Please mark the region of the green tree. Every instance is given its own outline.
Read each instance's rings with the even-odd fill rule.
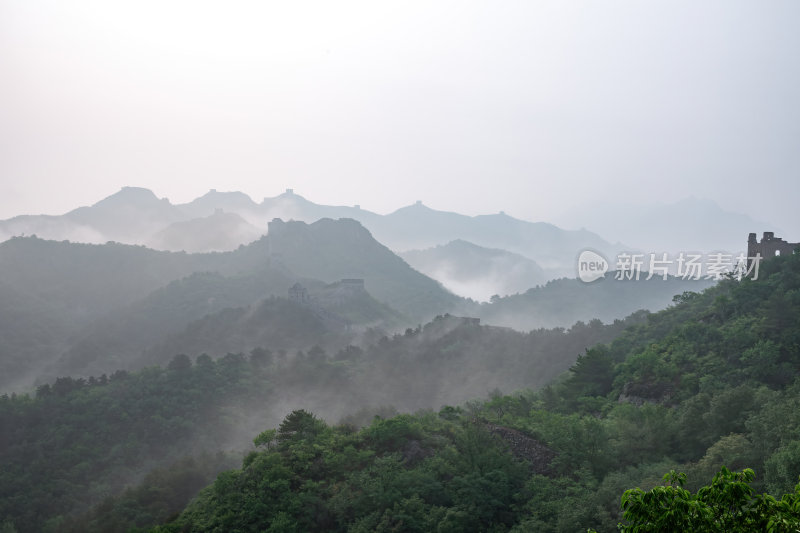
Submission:
[[[750,485],[756,477],[752,469],[745,469],[740,472],[733,472],[723,466],[710,485],[700,488],[695,495],[683,488],[687,476],[673,470],[664,476],[665,485],[655,487],[648,492],[637,488],[624,492],[621,503],[623,518],[627,523],[619,526],[621,531],[634,533],[657,532],[743,533],[752,531],[787,532],[800,530],[800,483],[796,486],[793,494],[787,494],[780,501],[769,495],[756,495]]]

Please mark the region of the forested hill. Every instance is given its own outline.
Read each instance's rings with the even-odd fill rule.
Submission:
[[[524,293],[492,298],[491,303],[464,305],[470,315],[479,317],[487,323],[523,330],[539,327],[564,327],[579,321],[599,320],[609,322],[640,309],[661,310],[671,304],[673,296],[687,291],[696,292],[713,285],[716,281],[708,279],[684,279],[672,276],[663,279],[658,276],[647,279],[616,279],[617,272],[608,272],[603,278],[588,284],[576,278],[563,278],[549,281],[545,284],[528,289]]]
[[[621,492],[632,487],[652,488],[671,469],[687,471],[690,489],[707,482],[723,465],[733,469],[754,468],[756,475],[749,488],[778,495],[792,491],[800,473],[800,255],[778,257],[763,264],[759,280],[727,280],[700,294],[688,292],[675,299],[678,305],[650,316],[645,323],[633,326],[609,344],[595,346],[579,359],[562,380],[539,391],[491,398],[483,403],[376,420],[359,431],[350,426],[329,426],[305,411],[295,411],[275,430],[268,430],[254,438],[259,449],[246,458],[240,469],[221,474],[178,518],[155,531],[579,531],[592,527],[602,531],[617,531]],[[708,531],[745,531],[747,526],[734,521],[739,508],[713,503],[699,519],[709,524]],[[776,531],[795,531],[800,524],[800,494],[787,498],[781,522],[773,522]],[[749,501],[749,492],[737,484],[726,501]],[[747,513],[768,513],[777,508],[766,499]]]
[[[403,322],[415,326],[451,309],[460,299],[412,268],[377,241],[360,224],[352,220],[322,220],[312,223],[272,221],[270,235],[231,252],[195,254],[155,251],[143,247],[111,243],[96,245],[49,241],[33,237],[14,238],[0,244],[0,365],[0,391],[24,390],[34,381],[54,375],[81,375],[141,367],[138,355],[169,336],[179,335],[191,322],[226,309],[252,306],[268,296],[286,297],[288,289],[299,281],[310,287],[330,285],[344,278],[362,278],[365,290],[387,308],[380,310],[377,302],[362,300],[361,308],[342,309],[352,322],[363,323],[390,317],[388,328]]]
[[[335,351],[314,346],[306,350],[284,349],[287,342],[322,340],[331,332],[304,308],[276,298],[250,310],[231,309],[198,321],[181,336],[160,348],[191,349],[188,340],[212,350],[220,345],[267,337],[271,343],[246,353],[230,353],[215,360],[203,353],[193,360],[185,355],[174,356],[165,368],[149,367],[137,372],[120,371],[87,379],[62,377],[39,387],[33,395],[0,395],[0,515],[20,532],[61,531],[124,531],[131,526],[152,525],[183,509],[189,498],[211,481],[218,470],[232,466],[219,451],[244,449],[263,428],[277,425],[286,414],[297,408],[309,409],[333,423],[344,419],[357,426],[370,420],[375,413],[389,414],[462,402],[487,395],[491,390],[542,386],[567,369],[588,346],[613,339],[628,325],[643,321],[644,312],[606,326],[596,321],[569,328],[520,333],[509,329],[482,326],[468,319],[442,315],[426,325],[387,337],[377,328],[365,331],[361,346],[348,346]],[[144,479],[144,484],[125,494],[121,490]],[[269,334],[273,324],[280,336]]]
[[[289,279],[310,278],[330,283],[346,278],[363,278],[367,288],[379,300],[415,319],[428,319],[451,308],[459,299],[442,288],[438,283],[414,270],[379,242],[356,221],[349,219],[323,219],[311,224],[276,219],[271,222],[269,234],[258,241],[230,252],[194,254],[161,252],[142,247],[112,243],[97,245],[47,241],[33,237],[12,239],[0,244],[0,261],[5,283],[27,293],[50,300],[77,313],[93,318],[119,306],[130,303],[171,281],[199,272],[216,272],[225,276],[241,276],[277,269]],[[282,287],[279,294],[284,295],[286,288]]]
[[[233,253],[242,257],[267,251],[273,262],[300,276],[331,282],[344,278],[362,278],[371,294],[377,299],[387,304],[415,320],[427,320],[438,314],[451,310],[462,299],[450,293],[437,282],[413,269],[388,248],[373,238],[370,232],[354,219],[333,220],[325,218],[310,224],[294,221],[285,222],[279,219],[270,222],[268,234],[265,238]]]

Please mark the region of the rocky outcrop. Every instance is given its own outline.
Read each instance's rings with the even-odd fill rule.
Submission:
[[[534,473],[545,475],[552,475],[554,472],[550,465],[552,461],[556,456],[555,452],[534,438],[518,430],[511,428],[497,425],[487,424],[487,429],[493,434],[498,436],[509,445],[509,449],[513,456],[528,463]]]

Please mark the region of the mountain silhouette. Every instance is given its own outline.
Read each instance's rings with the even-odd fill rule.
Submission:
[[[241,216],[235,213],[225,212],[221,209],[217,209],[213,214],[206,216],[173,223],[155,234],[145,242],[149,247],[160,250],[185,251],[191,253],[197,253],[219,251],[229,251],[235,249],[239,246],[250,243],[258,239],[266,232],[266,228],[261,229],[250,223]]]
[[[400,254],[412,267],[441,282],[454,293],[481,301],[488,301],[494,294],[505,295],[521,292],[547,281],[547,274],[537,263],[523,256],[502,250],[485,248],[460,239],[445,244],[423,250],[411,250]]]
[[[119,367],[160,338],[185,328],[190,322],[227,308],[247,307],[268,296],[286,297],[288,289],[299,280],[311,288],[323,287],[347,279],[357,279],[372,297],[354,300],[329,312],[342,316],[344,321],[366,323],[370,316],[417,323],[451,309],[462,300],[444,289],[440,284],[418,272],[378,242],[359,223],[351,219],[323,219],[313,223],[271,221],[269,235],[230,252],[196,253],[156,251],[145,247],[112,243],[101,245],[48,241],[37,238],[15,238],[0,244],[0,267],[4,274],[0,304],[0,367],[1,385],[6,387],[30,374],[31,369],[55,364],[54,371],[80,369],[103,358]],[[13,352],[29,338],[41,339],[20,354]],[[332,287],[328,302],[343,302]],[[35,328],[45,328],[47,334],[35,334]],[[56,357],[65,355],[57,365]]]
[[[501,249],[527,257],[545,268],[552,277],[572,273],[575,258],[582,249],[591,248],[612,256],[618,248],[588,230],[567,231],[548,223],[523,221],[504,214],[470,216],[432,209],[419,202],[386,215],[377,214],[356,206],[333,206],[316,204],[291,190],[257,204],[244,193],[211,191],[189,203],[173,205],[166,199],[159,199],[148,189],[127,187],[91,206],[76,209],[62,216],[26,216],[0,221],[0,238],[35,234],[44,238],[99,243],[109,240],[132,244],[145,244],[175,251],[186,249],[197,251],[232,249],[253,239],[254,229],[231,222],[231,217],[217,217],[201,222],[221,209],[224,213],[237,215],[260,231],[274,218],[312,223],[323,218],[347,218],[359,221],[377,240],[396,252],[428,248],[461,239],[486,248]],[[209,242],[205,242],[197,233],[207,233]],[[184,226],[180,224],[192,220],[197,222]]]

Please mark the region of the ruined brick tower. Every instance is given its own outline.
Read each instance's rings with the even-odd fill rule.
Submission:
[[[763,258],[768,258],[780,255],[792,254],[796,249],[800,247],[800,243],[790,243],[780,238],[776,238],[773,232],[764,232],[760,242],[757,241],[756,233],[750,233],[748,239],[748,257],[752,258],[759,254]]]

